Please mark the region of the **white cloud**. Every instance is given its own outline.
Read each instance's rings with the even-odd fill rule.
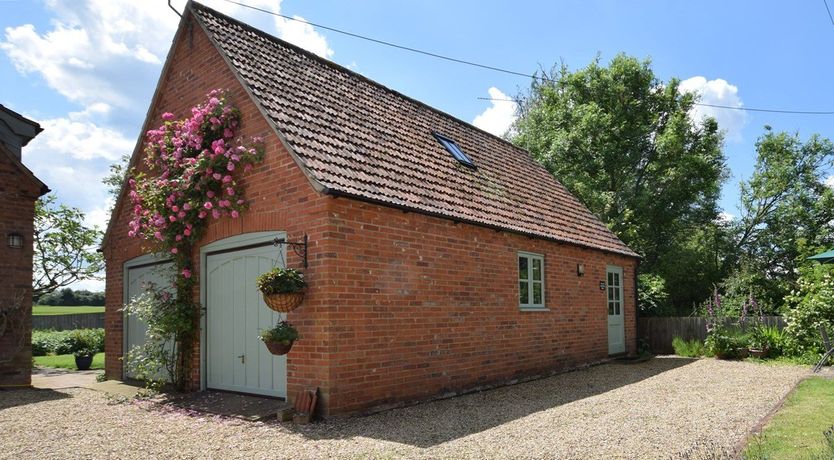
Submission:
[[[830,175],[832,176],[827,177],[824,182],[825,184],[826,185],[831,188],[834,188],[834,175]]]
[[[488,91],[491,100],[491,106],[486,109],[473,120],[473,125],[497,136],[502,136],[509,130],[516,118],[517,107],[517,103],[508,99],[512,99],[495,87],[490,87]]]
[[[317,32],[303,17],[297,16],[293,16],[295,21],[283,18],[277,17],[275,23],[280,37],[289,42],[297,45],[325,58],[329,58],[335,53],[329,46],[325,37]]]
[[[708,80],[702,76],[696,76],[682,81],[679,86],[680,91],[700,94],[699,103],[735,107],[743,107],[743,103],[738,95],[738,87],[729,83],[723,79]],[[704,117],[712,117],[716,119],[720,128],[725,132],[728,140],[738,142],[742,140],[742,130],[747,122],[747,112],[739,110],[696,105],[692,110],[693,117],[698,120]]]
[[[47,7],[55,14],[51,30],[40,34],[31,23],[7,28],[0,49],[6,53],[18,71],[23,74],[39,74],[50,87],[71,101],[86,105],[101,102],[120,108],[145,107],[156,76],[170,46],[179,18],[161,1],[116,2],[109,0],[47,0]],[[295,44],[327,58],[334,54],[325,37],[308,24],[266,14],[218,0],[206,2],[218,10],[273,33]],[[280,12],[281,1],[259,0],[250,4],[276,13]],[[140,85],[144,91],[134,91]]]
[[[69,113],[67,117],[61,118],[38,120],[44,131],[32,141],[27,151],[48,151],[53,159],[58,156],[72,158],[79,160],[89,160],[101,158],[111,162],[119,158],[123,155],[132,153],[136,140],[128,138],[116,130],[98,125],[90,119],[94,114],[105,114],[110,111],[108,105],[100,103],[88,107],[85,111]]]

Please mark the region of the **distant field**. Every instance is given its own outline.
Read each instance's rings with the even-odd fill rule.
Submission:
[[[38,305],[33,307],[33,316],[57,315],[78,314],[98,313],[102,313],[106,310],[104,306],[46,306]]]

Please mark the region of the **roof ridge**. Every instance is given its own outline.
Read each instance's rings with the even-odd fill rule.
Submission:
[[[516,149],[523,151],[532,156],[527,150],[516,145],[504,138],[491,133],[451,114],[405,94],[399,91],[339,64],[333,61],[322,57],[299,46],[289,42],[258,28],[225,14],[194,0],[190,0],[188,4],[192,8],[196,7],[207,11],[214,15],[235,23],[249,30],[270,40],[275,41],[296,51],[323,64],[362,80],[372,85],[383,89],[411,102],[444,116],[469,126]]]

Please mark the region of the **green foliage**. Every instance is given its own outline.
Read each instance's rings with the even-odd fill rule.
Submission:
[[[82,280],[91,279],[101,279],[100,273],[104,267],[102,254],[96,251],[103,232],[96,228],[89,228],[84,225],[85,214],[80,210],[63,205],[57,205],[55,195],[51,194],[36,200],[34,225],[33,298],[39,298],[48,293]]]
[[[70,288],[64,288],[41,296],[40,298],[36,299],[37,304],[41,305],[56,306],[105,306],[105,301],[104,292],[93,292],[85,290],[81,290],[75,291]]]
[[[267,342],[273,341],[288,344],[300,338],[298,331],[289,323],[285,321],[279,321],[273,328],[261,331],[259,337],[262,341]]]
[[[755,349],[767,351],[766,357],[771,358],[779,357],[783,354],[786,338],[785,333],[777,327],[760,324],[752,328],[749,335],[749,347]]]
[[[146,381],[151,388],[158,388],[168,381],[172,382],[177,388],[184,388],[186,375],[182,371],[181,356],[177,353],[182,344],[183,337],[190,341],[196,329],[197,311],[191,303],[182,303],[170,292],[150,284],[144,293],[131,300],[124,308],[127,313],[136,317],[147,325],[146,340],[142,345],[135,346],[128,352],[126,363],[138,379]]]
[[[257,278],[256,283],[259,290],[266,295],[272,294],[296,292],[301,291],[306,285],[303,275],[300,271],[290,268],[275,268],[264,273]]]
[[[748,347],[749,341],[748,335],[735,328],[725,327],[717,327],[709,333],[705,343],[705,348],[706,352],[720,359],[737,359],[744,356]]]
[[[104,329],[78,329],[76,330],[63,331],[41,330],[33,330],[32,335],[32,350],[33,356],[44,356],[50,354],[60,355],[69,354],[73,354],[79,351],[84,350],[95,353],[104,351],[104,340],[105,334]]]
[[[834,160],[834,143],[815,134],[803,142],[798,135],[773,131],[767,126],[765,132],[756,142],[757,160],[752,176],[741,184],[741,216],[735,224],[735,237],[734,250],[729,252],[723,263],[730,271],[741,272],[734,275],[746,284],[739,287],[742,292],[753,291],[767,309],[772,310],[782,305],[784,297],[796,290],[801,267],[808,265],[807,257],[834,246],[834,190],[825,184]]]
[[[563,65],[543,75],[546,79],[535,79],[527,94],[522,95],[513,142],[526,149],[627,244],[645,257],[640,269],[663,279],[671,307],[688,311],[707,296],[710,284],[718,280],[715,246],[724,241],[716,238],[717,202],[722,182],[727,178],[720,130],[714,119],[695,120],[689,115],[697,96],[679,91],[677,79],[664,82],[657,79],[648,60],[643,61],[619,54],[605,67],[596,60],[586,67],[572,72]]]
[[[689,340],[685,340],[680,337],[675,337],[673,340],[672,345],[676,355],[686,357],[697,358],[705,355],[705,348],[704,343],[697,339]]]
[[[656,274],[646,273],[642,273],[638,275],[638,302],[641,316],[666,316],[672,313],[669,303],[669,297],[664,278]]]
[[[786,338],[786,351],[793,355],[812,355],[824,352],[819,327],[825,327],[831,337],[834,330],[834,265],[816,264],[801,270],[798,282],[798,289],[790,294],[786,299],[790,307],[785,316],[787,323],[785,330]]]

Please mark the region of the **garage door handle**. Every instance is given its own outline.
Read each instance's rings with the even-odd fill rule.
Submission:
[[[245,364],[245,355],[241,355],[237,357],[240,358],[242,364]]]

